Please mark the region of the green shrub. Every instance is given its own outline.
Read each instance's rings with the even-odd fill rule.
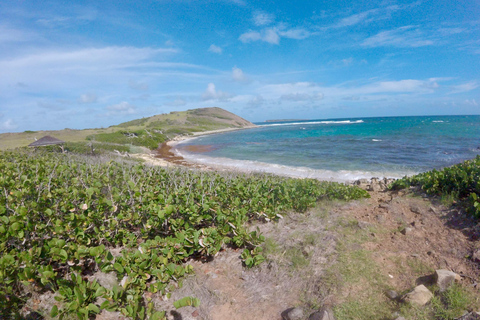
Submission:
[[[355,199],[369,195],[365,191],[340,184],[307,179],[289,179],[265,175],[225,174],[184,170],[173,170],[111,161],[104,163],[76,155],[27,150],[0,153],[0,274],[0,314],[15,314],[25,299],[23,287],[33,285],[40,290],[56,292],[57,298],[64,303],[50,312],[55,315],[72,315],[86,319],[103,310],[118,311],[132,318],[161,315],[142,299],[145,291],[167,294],[176,286],[172,284],[193,270],[185,261],[193,257],[204,258],[215,255],[225,244],[244,249],[245,265],[254,266],[264,261],[259,246],[264,239],[258,231],[249,231],[247,223],[256,220],[265,221],[277,219],[279,213],[291,210],[302,212],[313,206],[319,198]],[[88,280],[83,276],[94,271],[114,272],[123,283],[110,290]],[[125,247],[120,256],[114,257],[110,251],[116,247]]]
[[[151,132],[147,130],[129,131],[122,130],[111,133],[103,133],[92,135],[87,137],[87,140],[110,143],[117,144],[129,144],[137,146],[141,146],[146,147],[152,150],[158,148],[159,144],[163,143],[165,141],[165,137],[163,134],[153,131]]]
[[[478,218],[480,217],[480,155],[475,158],[459,164],[439,170],[433,170],[410,177],[405,177],[394,182],[390,188],[394,190],[402,189],[411,186],[417,186],[424,190],[428,195],[449,196],[464,203],[468,211],[473,215]]]

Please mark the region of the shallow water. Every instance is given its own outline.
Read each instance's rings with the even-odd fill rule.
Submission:
[[[474,157],[480,153],[480,116],[425,116],[423,117],[395,117],[301,121],[274,123],[263,123],[257,128],[212,135],[203,136],[185,141],[177,145],[177,152],[189,161],[231,167],[243,170],[260,171],[286,175],[343,181],[374,177],[400,177],[452,165]]]

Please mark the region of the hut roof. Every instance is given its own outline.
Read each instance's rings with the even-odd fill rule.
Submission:
[[[45,146],[50,145],[54,145],[61,144],[65,143],[65,142],[56,138],[47,135],[30,144],[29,146],[32,147]]]

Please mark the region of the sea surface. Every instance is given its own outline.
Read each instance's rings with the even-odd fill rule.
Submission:
[[[183,141],[176,146],[177,152],[187,160],[203,164],[238,169],[244,171],[258,171],[290,176],[314,178],[337,181],[350,181],[362,178],[381,177],[389,177],[396,178],[453,165],[480,155],[480,116],[416,116],[414,117],[387,117],[257,123],[256,128],[203,136]]]

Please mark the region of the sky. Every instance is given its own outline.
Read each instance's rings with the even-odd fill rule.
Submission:
[[[0,2],[0,133],[39,130],[101,128],[152,115],[203,107],[220,107],[254,122],[276,119],[317,119],[386,116],[480,114],[480,0],[398,1],[316,1],[184,0],[63,1],[11,0]]]

